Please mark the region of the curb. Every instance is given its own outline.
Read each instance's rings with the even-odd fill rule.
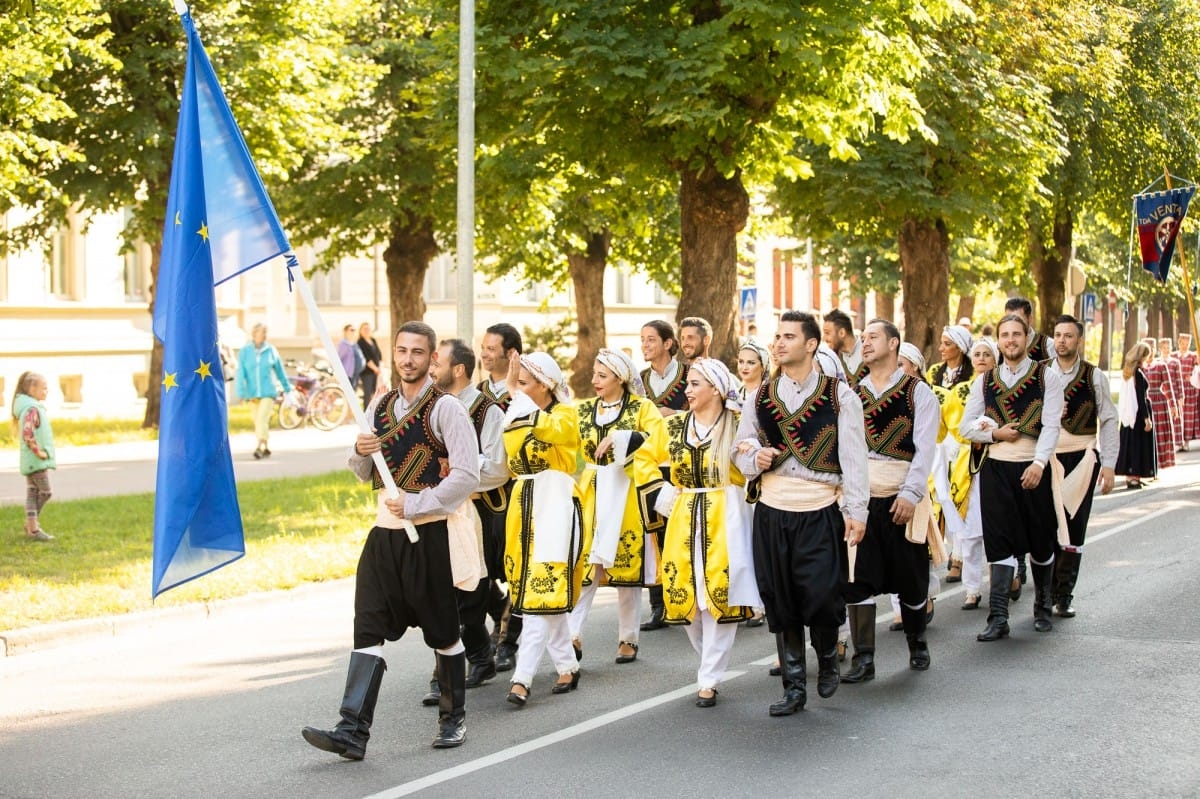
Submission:
[[[147,631],[160,624],[172,624],[181,621],[202,622],[249,606],[310,600],[314,594],[331,593],[348,590],[356,579],[352,576],[325,582],[304,584],[291,589],[261,592],[223,599],[155,609],[136,611],[125,614],[52,623],[14,630],[0,631],[0,657],[13,657],[38,651],[48,650],[90,638],[104,637],[113,638],[132,631]]]

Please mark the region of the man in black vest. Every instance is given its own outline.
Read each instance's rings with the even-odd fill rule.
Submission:
[[[818,657],[818,695],[830,698],[838,688],[837,632],[846,617],[840,586],[846,570],[842,562],[843,541],[855,546],[864,535],[868,501],[867,456],[861,401],[849,386],[814,369],[813,356],[821,340],[821,329],[812,315],[789,310],[781,316],[775,340],[775,356],[781,375],[764,381],[756,395],[754,405],[743,410],[733,462],[760,490],[753,521],[753,555],[759,591],[765,605],[768,627],[775,634],[785,696],[768,708],[771,716],[791,715],[807,702],[803,626],[810,626],[812,645]]]
[[[382,395],[369,408],[375,433],[359,433],[348,465],[361,480],[373,479],[376,489],[383,486],[370,455],[380,451],[401,493],[394,499],[379,491],[375,525],[367,535],[356,573],[354,639],[339,722],[332,731],[305,727],[301,734],[312,746],[355,760],[364,758],[385,664],[381,651],[386,640],[398,640],[409,627],[421,627],[425,643],[436,651],[441,695],[438,732],[433,741],[434,748],[457,747],[465,740],[465,649],[462,643],[446,521],[479,487],[479,446],[464,405],[435,387],[428,374],[436,345],[435,331],[423,322],[407,322],[399,328],[395,339],[393,364],[402,385]]]
[[[1050,370],[1060,375],[1065,387],[1062,425],[1055,456],[1063,471],[1063,517],[1059,521],[1060,527],[1065,522],[1069,539],[1065,544],[1060,530],[1051,595],[1055,615],[1069,619],[1076,615],[1072,602],[1097,481],[1103,495],[1112,491],[1120,441],[1118,413],[1111,398],[1108,380],[1104,373],[1082,358],[1083,325],[1072,316],[1064,315],[1057,318],[1054,333],[1055,358],[1049,364]],[[1037,601],[1046,601],[1046,597],[1039,596]]]
[[[936,448],[941,414],[938,400],[925,382],[907,374],[897,364],[901,335],[893,323],[878,318],[869,323],[862,334],[861,354],[868,371],[855,388],[862,402],[867,448],[870,496],[865,536],[856,547],[848,547],[849,579],[844,592],[855,651],[851,671],[841,677],[843,682],[858,683],[874,679],[876,594],[897,593],[910,655],[910,669],[927,670],[931,660],[925,637],[929,563],[926,539],[933,510],[928,497],[928,482]]]
[[[1060,375],[1028,357],[1026,348],[1030,330],[1022,315],[1007,314],[996,328],[1003,361],[994,369],[980,376],[972,383],[959,433],[970,441],[989,445],[978,475],[985,554],[990,565],[990,590],[988,627],[976,637],[981,641],[994,641],[1009,635],[1009,594],[1018,559],[1028,554],[1038,596],[1050,591],[1058,526],[1049,466],[1059,437],[1063,406],[1063,384]],[[1049,604],[1036,603],[1034,610],[1034,630],[1045,633],[1052,629]]]

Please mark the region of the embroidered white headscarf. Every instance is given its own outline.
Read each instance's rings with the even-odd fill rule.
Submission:
[[[730,409],[736,411],[740,410],[741,405],[735,388],[736,384],[733,376],[722,361],[710,358],[699,358],[691,363],[689,369],[696,372],[712,385],[722,397],[725,406]]]
[[[645,388],[632,360],[624,351],[601,348],[595,359],[607,368],[628,388],[630,392],[638,396],[645,396]]]
[[[949,325],[944,327],[943,331],[943,335],[950,339],[960,350],[965,355],[969,354],[973,341],[973,337],[970,331],[965,327],[958,325]]]
[[[985,345],[991,352],[994,361],[999,364],[1000,360],[1000,356],[997,344],[992,339],[984,337],[975,342],[971,349],[971,354],[973,354],[975,350]]]
[[[520,363],[536,380],[548,387],[559,402],[568,402],[570,398],[570,393],[560,368],[551,356],[543,352],[532,352],[521,356]]]
[[[740,350],[748,349],[755,352],[760,361],[765,374],[770,372],[771,365],[769,353],[767,349],[753,338],[749,338],[740,348]]]
[[[922,353],[918,347],[910,342],[902,342],[899,347],[898,356],[904,358],[914,364],[918,371],[923,375],[926,370],[926,363]]]

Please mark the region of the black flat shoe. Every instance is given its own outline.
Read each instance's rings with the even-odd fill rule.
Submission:
[[[706,708],[714,707],[717,703],[716,697],[719,692],[715,689],[704,689],[698,693],[695,703],[697,707]],[[704,690],[708,690],[711,691],[711,696],[703,696]]]
[[[530,692],[530,687],[522,683],[518,683],[514,682],[507,695],[506,700],[511,703],[519,707],[524,707],[528,700]],[[514,690],[518,685],[525,690],[525,694],[519,694]]]
[[[572,638],[572,646],[577,662],[581,662],[583,651],[581,638]]]
[[[903,630],[903,623],[898,616],[893,622],[889,624],[888,630],[894,632]]]
[[[577,670],[571,674],[570,682],[556,682],[551,690],[551,694],[564,694],[574,690],[578,687],[579,679],[580,681],[581,671]]]
[[[962,610],[971,610],[978,609],[980,606],[982,598],[980,594],[968,594],[961,607]]]
[[[626,646],[632,648],[632,654],[618,654],[615,659],[616,664],[624,664],[633,662],[637,659],[638,651],[638,644],[633,642],[629,642],[621,641],[618,647]]]
[[[668,626],[665,621],[665,608],[653,608],[651,618],[640,626],[640,631],[651,631],[661,629]]]

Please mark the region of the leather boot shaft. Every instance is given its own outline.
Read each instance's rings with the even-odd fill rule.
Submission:
[[[851,670],[846,674],[841,676],[841,682],[853,684],[872,680],[875,675],[874,657],[875,647],[875,631],[877,608],[873,602],[865,605],[851,605],[847,607],[851,637],[855,652],[851,661]]]
[[[450,748],[460,746],[465,740],[466,654],[461,652],[455,655],[437,654],[437,673],[440,690],[439,706],[439,730],[433,741],[434,748]]]
[[[980,641],[994,641],[1008,636],[1010,631],[1008,621],[1011,584],[1016,570],[1012,565],[991,564],[990,571],[989,614],[987,628],[976,637]]]

